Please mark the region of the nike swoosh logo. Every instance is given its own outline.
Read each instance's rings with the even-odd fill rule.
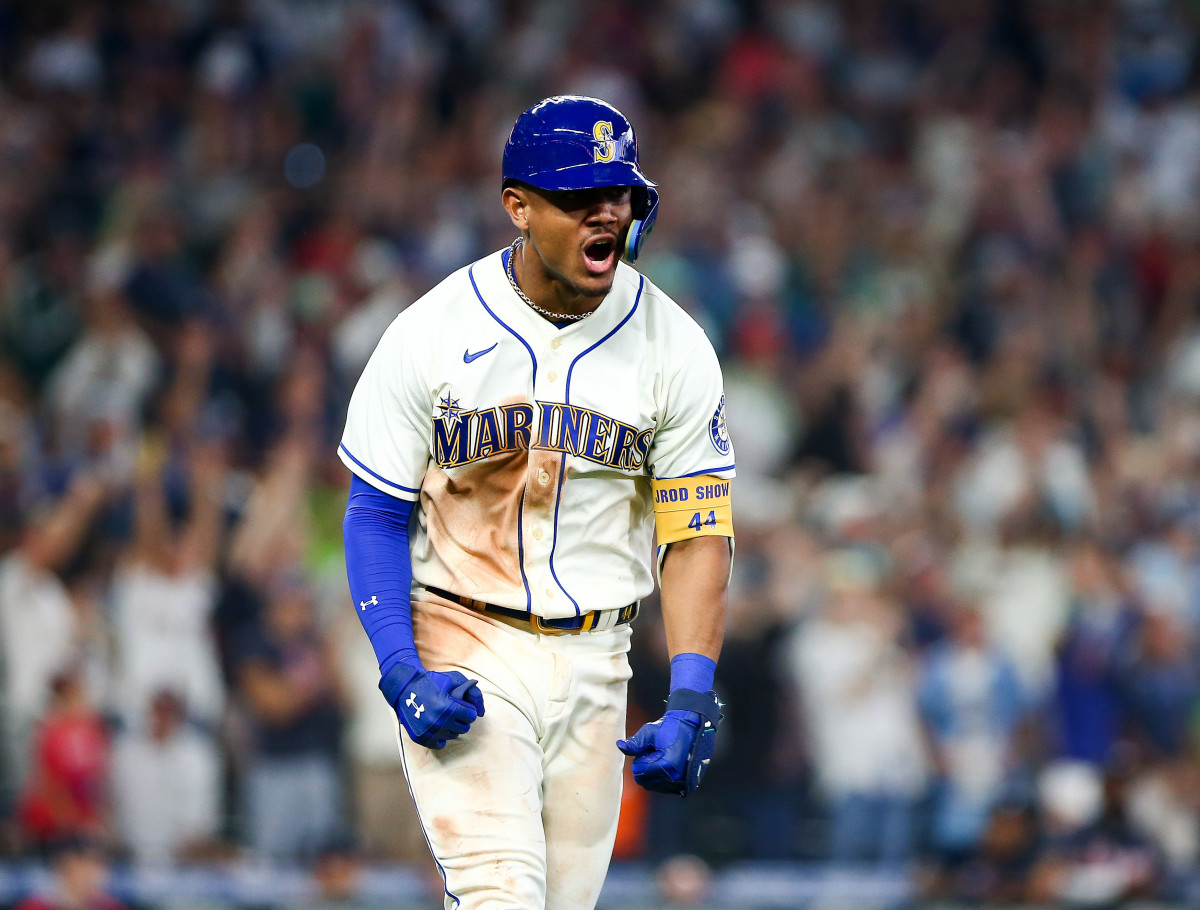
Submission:
[[[495,349],[498,343],[497,343],[484,350],[475,353],[471,353],[465,349],[463,359],[463,363],[470,363]]]

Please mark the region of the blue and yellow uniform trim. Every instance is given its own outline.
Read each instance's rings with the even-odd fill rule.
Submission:
[[[652,484],[655,519],[659,546],[686,539],[705,536],[717,536],[734,537],[732,518],[730,488],[731,481],[709,474],[696,476],[654,480]]]

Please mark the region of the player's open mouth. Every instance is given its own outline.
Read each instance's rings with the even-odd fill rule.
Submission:
[[[603,274],[611,269],[615,263],[616,243],[616,238],[606,234],[591,239],[584,245],[584,264],[592,274]]]

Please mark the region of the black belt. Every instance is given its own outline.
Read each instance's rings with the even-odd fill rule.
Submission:
[[[559,619],[545,619],[531,612],[504,607],[453,593],[436,587],[425,585],[425,589],[437,596],[477,611],[500,616],[525,623],[541,634],[569,634],[613,628],[630,622],[638,615],[639,601],[614,610],[593,610],[574,617]],[[610,620],[610,614],[616,614],[615,622]]]

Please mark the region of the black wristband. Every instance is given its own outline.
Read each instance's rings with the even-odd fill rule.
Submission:
[[[697,713],[710,722],[715,730],[723,716],[720,710],[722,706],[714,690],[704,693],[695,690],[680,688],[671,692],[667,701],[666,710],[684,710]]]

